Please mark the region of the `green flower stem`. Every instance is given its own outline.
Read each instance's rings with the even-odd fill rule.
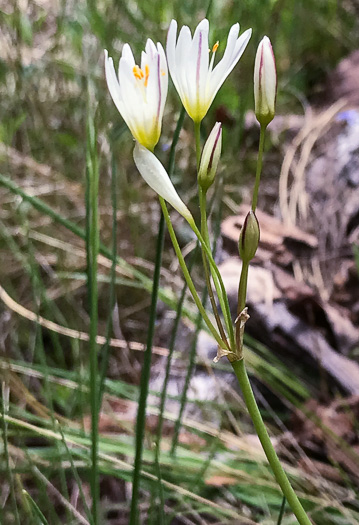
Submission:
[[[210,273],[208,264],[206,254],[202,247],[202,257],[205,274],[206,283],[211,304],[212,308],[216,321],[220,334],[227,347],[228,347],[227,337],[224,330],[217,307],[214,295],[210,278]],[[206,192],[204,192],[200,186],[198,187],[199,193],[200,204],[201,220],[201,233],[206,243],[208,248],[210,249],[209,237],[207,224],[206,201]],[[222,309],[224,310],[223,305],[224,307],[223,300],[221,294],[218,294]]]
[[[197,172],[198,172],[200,164],[201,155],[200,130],[201,122],[194,122],[195,137],[196,145],[196,156],[197,168]]]
[[[199,186],[199,192],[201,216],[201,234],[192,219],[188,221],[193,230],[201,243],[202,255],[207,286],[215,318],[222,337],[228,349],[227,338],[224,331],[220,318],[213,294],[206,258],[207,255],[210,265],[212,276],[224,317],[229,335],[230,343],[233,350],[235,342],[233,326],[229,306],[228,300],[221,276],[213,258],[209,242],[206,212],[206,195]],[[197,174],[199,170],[201,154],[200,133],[200,128],[201,122],[194,122],[194,126],[196,146]]]
[[[235,350],[235,342],[233,325],[230,321],[231,317],[230,309],[227,295],[221,275],[215,262],[212,255],[211,251],[208,247],[203,237],[197,227],[194,221],[193,217],[187,218],[188,222],[201,244],[208,258],[213,273],[212,273],[215,284],[218,279],[220,294],[222,295],[224,307],[223,313],[226,320],[229,333],[230,348]]]
[[[183,256],[174,231],[166,204],[163,198],[159,197],[160,202],[172,243],[177,257],[183,273],[189,289],[192,295],[196,305],[209,329],[215,339],[221,348],[225,348],[224,342],[222,340],[216,329],[210,320],[203,306],[200,298],[198,295],[191,277],[188,270]]]
[[[232,367],[237,378],[242,391],[245,403],[269,463],[273,471],[275,477],[283,493],[298,521],[302,525],[312,525],[293,489],[274,449],[260,413],[247,373],[243,357],[241,354],[240,359],[235,361],[231,361]],[[262,163],[266,125],[261,125],[260,134],[260,139],[255,183],[252,201],[252,209],[254,213],[257,205],[260,178],[262,167]],[[242,312],[245,307],[246,301],[249,261],[243,261],[238,293],[238,315]],[[242,351],[240,347],[240,322],[238,322],[236,328],[236,333],[237,353]]]
[[[292,487],[274,449],[258,408],[245,367],[244,359],[242,359],[231,363],[232,367],[240,385],[247,408],[253,422],[254,426],[274,475],[286,499],[297,519],[300,525],[312,525]]]
[[[252,209],[254,213],[257,206],[259,187],[261,175],[263,160],[263,154],[265,137],[266,125],[261,124],[260,131],[260,139],[258,153],[255,184],[253,192],[252,203]]]
[[[238,292],[237,320],[236,327],[236,347],[237,351],[241,353],[240,332],[241,323],[239,317],[244,308],[246,304],[247,284],[248,279],[249,261],[243,261]]]

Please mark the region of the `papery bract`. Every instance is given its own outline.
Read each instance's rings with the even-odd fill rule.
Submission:
[[[134,57],[129,44],[124,45],[119,65],[118,78],[115,72],[112,58],[108,57],[108,53],[105,49],[105,69],[107,84],[112,98],[118,110],[121,114],[135,139],[148,149],[153,150],[159,139],[161,131],[163,113],[168,89],[168,71],[166,57],[162,46],[159,42],[156,47],[152,40],[148,39],[145,48],[141,55],[141,66],[136,65]]]
[[[268,125],[274,117],[275,113],[276,89],[277,81],[275,60],[270,40],[266,35],[260,43],[258,47],[255,60],[254,80],[255,114],[258,121],[263,125]]]
[[[166,50],[169,70],[173,81],[183,104],[188,114],[195,122],[199,122],[203,119],[219,89],[242,55],[251,36],[251,28],[238,37],[240,27],[238,23],[232,26],[228,36],[227,45],[222,59],[213,69],[215,53],[219,45],[218,41],[212,48],[212,57],[209,61],[209,44],[208,40],[209,26],[208,20],[204,19],[198,25],[192,38],[190,29],[185,25],[181,28],[177,42],[177,22],[172,19],[168,33]]]
[[[175,208],[182,216],[188,220],[192,219],[192,215],[177,193],[165,169],[161,163],[153,153],[137,142],[134,149],[133,155],[135,163],[141,175],[149,186],[160,196]]]

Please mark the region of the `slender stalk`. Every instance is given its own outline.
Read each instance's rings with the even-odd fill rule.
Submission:
[[[212,308],[220,334],[227,347],[228,347],[227,339],[218,311],[213,292],[210,278],[209,269],[206,257],[205,248],[201,243],[202,253],[202,257],[205,275],[206,284],[207,286]],[[211,250],[208,232],[206,210],[206,194],[199,185],[198,187],[200,204],[201,220],[201,233],[209,250]],[[227,316],[227,311],[222,290],[218,279],[216,273],[211,272],[219,300],[226,323],[228,332],[230,333],[232,324],[231,315]],[[194,122],[194,126],[196,147],[197,171],[197,176],[199,171],[201,155],[201,151],[200,128],[201,122]]]
[[[189,363],[187,369],[185,381],[182,391],[179,413],[175,423],[171,448],[170,453],[173,457],[175,455],[184,412],[187,402],[187,394],[190,383],[190,381],[196,362],[196,355],[198,336],[202,326],[202,317],[200,313],[198,313],[195,324],[195,331],[190,350],[188,361]],[[221,203],[221,199],[219,199],[220,204],[220,208],[215,225],[216,226],[215,231],[213,247],[213,256],[216,252],[217,242],[220,231]],[[205,288],[202,295],[202,303],[204,307],[206,307],[207,295],[207,289]],[[208,207],[212,209],[213,202],[218,193],[214,192]],[[197,247],[200,246],[198,242]]]
[[[182,309],[188,287],[186,281],[183,286],[177,308],[176,316],[173,327],[171,331],[171,337],[169,345],[169,352],[167,360],[164,383],[162,389],[160,401],[159,416],[157,428],[156,456],[159,465],[160,446],[163,426],[163,416],[166,399],[167,389],[170,377],[170,369],[175,346],[176,338],[180,321],[182,317]],[[189,274],[195,261],[198,250],[198,243],[192,254],[188,269]]]
[[[198,172],[200,164],[201,154],[201,149],[200,130],[201,122],[194,122],[195,139],[196,143],[196,154],[197,172]]]
[[[300,525],[312,525],[293,489],[274,449],[260,413],[247,373],[243,357],[240,354],[240,360],[230,362],[237,378],[242,391],[245,403],[266,456],[284,496],[288,502]],[[265,132],[266,126],[261,125],[260,134],[260,139],[255,183],[252,201],[252,210],[255,211],[257,204],[260,179],[261,174]],[[243,261],[243,263],[238,292],[238,316],[245,307],[246,301],[249,261]],[[241,352],[240,343],[240,324],[238,321],[236,329],[236,335],[237,353]]]
[[[252,203],[252,209],[254,213],[257,206],[259,187],[261,175],[263,161],[263,157],[264,145],[265,137],[266,125],[261,124],[260,131],[260,139],[258,153],[255,184],[253,192]]]
[[[187,396],[191,378],[195,367],[196,361],[196,354],[198,338],[202,325],[203,318],[200,312],[198,312],[197,316],[194,336],[192,341],[190,350],[188,358],[188,364],[185,382],[183,386],[181,398],[180,403],[180,408],[178,416],[175,423],[172,443],[170,451],[170,455],[173,457],[175,455],[178,443],[179,437],[183,416],[187,401]],[[208,293],[207,289],[203,289],[202,299],[204,306],[206,303]]]
[[[137,525],[139,514],[139,492],[143,447],[143,443],[145,428],[146,412],[146,408],[150,375],[152,352],[153,341],[157,311],[157,302],[163,249],[165,224],[163,213],[161,214],[158,231],[156,250],[156,256],[154,273],[153,278],[153,287],[151,299],[150,316],[148,327],[146,350],[144,356],[144,360],[142,368],[140,396],[138,405],[138,409],[136,425],[136,437],[135,458],[133,475],[132,498],[129,525]]]
[[[221,294],[223,299],[224,307],[223,315],[224,315],[226,319],[230,320],[231,316],[228,298],[221,275],[215,262],[212,255],[211,251],[208,247],[204,239],[192,218],[188,221],[191,227],[201,244],[208,258],[211,268],[214,279],[218,279]],[[235,343],[234,332],[232,323],[227,321],[227,326],[229,333],[230,348],[233,349],[235,348]],[[220,346],[223,347],[223,345]]]
[[[198,295],[191,277],[188,270],[183,256],[174,231],[167,208],[166,204],[163,198],[159,197],[164,216],[174,249],[186,281],[189,289],[192,295],[196,305],[201,314],[204,321],[207,325],[210,331],[217,342],[221,348],[224,348],[224,343],[221,338],[216,329],[210,320],[202,304],[201,300]]]
[[[99,248],[98,205],[98,193],[99,173],[96,146],[96,130],[92,116],[89,115],[87,127],[87,192],[88,196],[87,213],[87,240],[88,282],[90,309],[90,326],[89,337],[90,359],[90,395],[91,417],[91,484],[92,506],[93,521],[94,525],[99,525],[99,480],[98,457],[99,427],[98,429],[99,411],[98,378],[98,357],[96,340],[98,328],[98,296],[97,273],[97,263]]]
[[[254,426],[274,475],[280,487],[300,525],[311,525],[311,522],[301,504],[292,487],[273,447],[256,402],[246,370],[243,359],[231,363],[232,367],[240,385],[247,408],[253,422]]]
[[[245,307],[246,303],[246,299],[247,287],[248,276],[249,262],[243,262],[242,267],[238,292],[237,320],[236,327],[236,345],[237,351],[240,351],[240,330],[241,324],[238,318]]]
[[[188,221],[191,227],[197,236],[201,244],[202,252],[202,256],[204,267],[206,282],[215,318],[222,338],[228,348],[227,338],[224,331],[220,318],[213,294],[206,257],[207,256],[209,260],[211,271],[219,300],[226,323],[227,329],[229,333],[230,347],[234,348],[235,341],[233,328],[227,295],[223,283],[222,279],[214,260],[212,254],[209,241],[207,224],[206,209],[206,195],[199,186],[200,207],[201,213],[201,234],[193,221]],[[194,126],[196,146],[197,174],[199,170],[201,154],[200,133],[200,122],[194,122]]]
[[[205,251],[202,248],[202,257],[205,275],[205,278],[209,296],[212,308],[216,321],[220,334],[223,340],[227,347],[228,347],[227,337],[224,330],[217,307],[213,292],[212,285],[210,278],[210,272]],[[199,187],[200,210],[201,216],[201,233],[209,249],[211,249],[210,246],[208,230],[207,224],[206,201],[206,193]],[[219,295],[220,301],[222,306],[223,301],[220,293]]]

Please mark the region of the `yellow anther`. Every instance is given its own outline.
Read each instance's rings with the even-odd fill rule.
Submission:
[[[212,49],[212,51],[214,54],[217,50],[219,46],[219,41],[217,41],[214,45]]]
[[[144,84],[146,88],[148,83],[149,73],[150,73],[148,64],[146,64],[145,67],[145,79]]]
[[[136,79],[142,79],[144,76],[144,74],[142,70],[139,66],[135,65],[133,68],[133,73]]]
[[[166,73],[162,68],[161,70],[161,75],[164,76],[166,75]]]

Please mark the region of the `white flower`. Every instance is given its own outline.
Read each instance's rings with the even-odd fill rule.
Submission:
[[[168,33],[166,50],[169,70],[173,81],[183,104],[188,114],[195,122],[199,122],[203,119],[219,89],[242,55],[251,36],[251,29],[247,30],[238,39],[239,29],[239,23],[232,26],[228,36],[227,45],[222,59],[213,69],[215,53],[219,45],[218,41],[213,47],[211,60],[209,62],[209,45],[208,41],[209,25],[208,19],[204,19],[198,24],[192,40],[190,29],[183,25],[176,43],[177,29],[177,22],[172,19]]]
[[[118,79],[115,72],[112,58],[108,58],[108,53],[105,49],[105,69],[107,84],[112,98],[118,110],[121,114],[135,139],[146,148],[153,150],[160,137],[163,113],[168,87],[168,72],[166,58],[162,45],[158,42],[156,47],[152,40],[148,39],[145,48],[141,56],[141,68],[136,64],[129,44],[124,45],[119,65]]]
[[[263,125],[268,125],[274,117],[275,112],[276,86],[277,82],[275,60],[270,40],[266,35],[260,43],[258,47],[255,60],[254,79],[255,115],[258,121]]]
[[[141,175],[149,186],[160,196],[170,204],[187,220],[191,220],[192,216],[190,212],[178,195],[164,167],[154,154],[146,148],[137,142],[133,153],[134,161]]]

